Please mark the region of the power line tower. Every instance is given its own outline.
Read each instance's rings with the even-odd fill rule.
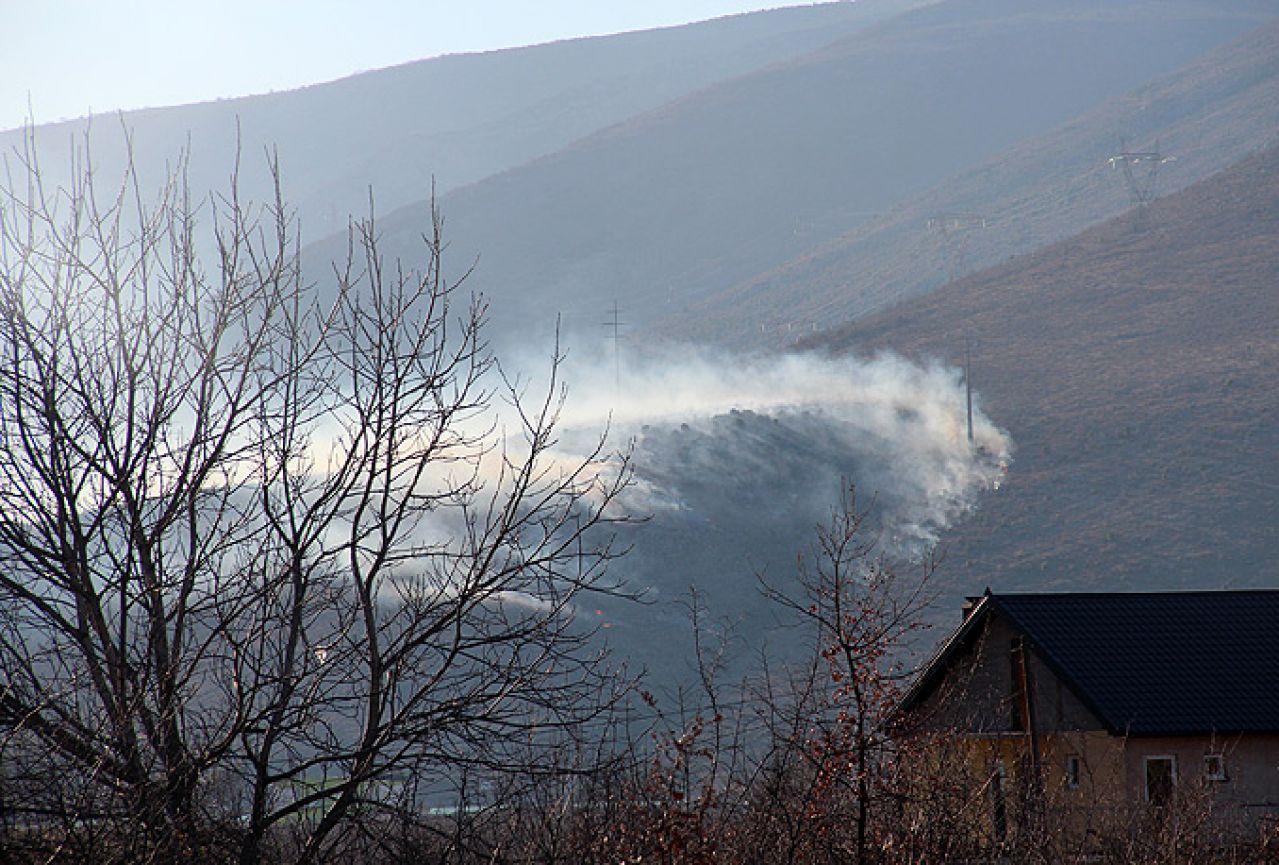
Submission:
[[[973,422],[972,384],[971,367],[972,341],[970,336],[965,338],[965,359],[964,376],[966,399],[967,429],[967,439],[970,449],[974,443]]]
[[[620,320],[620,310],[618,304],[615,300],[609,313],[609,319],[602,324],[608,331],[608,338],[613,342],[613,348],[615,372],[615,385],[620,395],[620,349],[621,329],[627,325]]]
[[[967,272],[967,250],[972,237],[979,231],[989,227],[991,221],[983,215],[970,212],[935,213],[927,219],[927,230],[941,238],[943,251],[946,261],[949,281],[953,282]]]
[[[1124,180],[1134,212],[1134,224],[1139,227],[1146,225],[1148,204],[1157,196],[1157,185],[1160,166],[1175,159],[1160,153],[1158,141],[1153,150],[1145,151],[1129,150],[1125,142],[1121,139],[1121,151],[1107,159],[1111,169],[1120,173]]]

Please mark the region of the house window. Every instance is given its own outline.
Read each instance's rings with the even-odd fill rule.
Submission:
[[[1169,804],[1172,800],[1176,777],[1175,757],[1164,755],[1150,756],[1144,758],[1145,780],[1145,800],[1152,805],[1161,806]]]
[[[1216,753],[1214,754],[1206,754],[1204,757],[1204,779],[1208,781],[1223,782],[1228,780],[1224,758],[1224,754]]]
[[[1080,757],[1076,754],[1070,754],[1065,758],[1064,777],[1064,785],[1066,789],[1077,789],[1080,785]]]
[[[1002,760],[997,760],[990,782],[991,803],[992,811],[992,829],[994,838],[997,843],[1001,843],[1006,839],[1008,830],[1008,822],[1005,786],[1006,777],[1005,768]]]

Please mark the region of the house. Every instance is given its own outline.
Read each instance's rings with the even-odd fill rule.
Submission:
[[[988,834],[996,840],[1037,819],[1051,819],[1083,837],[1102,820],[1122,812],[1169,813],[1176,804],[1193,801],[1211,813],[1213,827],[1238,840],[1274,832],[1279,814],[1279,591],[1218,591],[1127,593],[1006,594],[988,592],[966,603],[962,623],[923,669],[898,706],[895,722],[901,736],[929,737],[956,747],[989,807]]]

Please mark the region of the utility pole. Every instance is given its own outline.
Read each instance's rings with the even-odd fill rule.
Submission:
[[[608,337],[612,340],[614,357],[615,375],[615,387],[620,395],[620,337],[621,329],[626,324],[620,320],[620,312],[618,304],[615,299],[610,312],[610,319],[602,324],[611,331]]]

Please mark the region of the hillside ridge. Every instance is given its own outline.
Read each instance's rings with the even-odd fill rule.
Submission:
[[[964,238],[963,266],[970,270],[1032,251],[1127,210],[1132,205],[1121,175],[1107,161],[1127,143],[1134,149],[1156,149],[1175,159],[1160,168],[1158,192],[1173,192],[1223,169],[1249,153],[1279,141],[1279,21],[1261,26],[1167,76],[1123,95],[1042,135],[1026,140],[943,182],[879,218],[707,299],[678,321],[664,318],[658,326],[681,337],[740,343],[767,341],[779,345],[941,287],[951,266],[943,238],[928,230],[929,217],[937,213],[974,212],[986,217],[988,227]]]
[[[561,315],[566,329],[593,335],[600,310],[617,298],[634,326],[675,337],[719,339],[727,328],[745,344],[760,326],[750,298],[711,307],[700,303],[771,270],[878,214],[921,196],[946,180],[1186,63],[1251,28],[1265,15],[1252,8],[1188,2],[1152,22],[1147,3],[1036,4],[1033,16],[1005,0],[982,0],[913,9],[819,52],[726,81],[584,138],[552,154],[454,191],[441,200],[455,259],[465,267],[479,259],[472,285],[491,299],[495,313],[519,322],[522,339],[529,322]],[[399,254],[409,255],[426,207],[420,204],[383,218],[382,225]],[[937,23],[963,13],[966,27],[938,34]],[[779,299],[781,309],[806,306],[801,296],[796,303]]]

